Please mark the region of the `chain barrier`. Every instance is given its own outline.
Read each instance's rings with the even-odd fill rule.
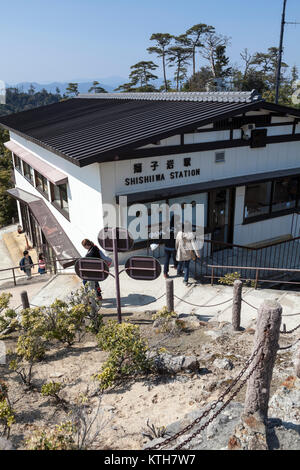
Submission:
[[[196,419],[190,424],[177,433],[163,441],[159,443],[154,446],[145,448],[145,450],[158,450],[160,447],[165,446],[190,430],[212,411],[218,404],[223,402],[224,397],[230,393],[233,388],[238,382],[244,374],[249,366],[255,358],[264,345],[265,337],[260,343],[257,348],[246,362],[244,367],[237,377],[233,381],[229,387],[221,394],[217,401],[210,405],[208,409],[203,412],[201,416]],[[189,438],[181,444],[176,449],[180,448],[186,443],[193,439],[193,436],[199,433],[212,422],[219,413],[230,403],[247,381],[259,364],[261,359],[262,351],[261,352],[259,359],[253,368],[243,381],[239,387],[231,396],[227,401],[205,424]]]
[[[281,334],[290,334],[297,330],[299,327],[300,329],[300,323],[299,325],[294,328],[294,329],[287,331],[280,331]]]
[[[286,347],[280,347],[277,349],[282,350],[286,350],[291,348],[297,344],[300,340],[300,337],[297,341],[296,339],[296,342],[291,345],[290,345]]]
[[[216,307],[224,304],[229,302],[233,300],[233,298],[227,300],[217,304],[211,305],[199,305],[191,303],[180,298],[175,295],[174,296],[176,299],[181,301],[187,304],[192,306],[201,308],[208,307]]]
[[[179,450],[183,448],[183,446],[189,443],[209,425],[231,402],[236,396],[247,382],[258,366],[263,355],[262,350],[261,353],[256,364],[253,367],[242,382],[239,386],[232,394],[228,399],[216,412],[213,416],[196,431],[193,434],[180,444],[173,449],[178,450]]]

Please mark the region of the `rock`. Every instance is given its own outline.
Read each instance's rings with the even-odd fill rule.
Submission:
[[[299,405],[300,401],[300,380],[295,376],[288,376],[276,391],[271,398],[269,402],[268,415],[271,418],[275,418],[283,420],[281,421],[292,423],[296,425],[300,425],[300,409]]]
[[[199,364],[197,359],[196,356],[185,356],[184,359],[182,366],[183,370],[188,370],[195,371],[199,370]]]
[[[268,450],[266,435],[266,428],[264,420],[258,412],[251,414],[242,414],[240,420],[239,424],[237,425],[233,434],[228,441],[228,450]]]
[[[223,335],[223,332],[222,331],[208,330],[209,331],[205,331],[204,333],[209,336],[213,338],[214,339],[216,339]]]
[[[175,374],[182,371],[190,370],[194,371],[199,370],[199,364],[196,356],[182,356],[184,355],[177,356],[173,356],[169,354],[163,353],[154,356],[154,366],[158,372],[163,373],[170,373]]]
[[[180,314],[178,317],[180,321],[181,321],[184,328],[189,329],[196,329],[200,327],[204,323],[196,316],[198,315],[192,315]]]
[[[218,368],[221,369],[228,370],[232,370],[234,367],[233,363],[228,359],[224,358],[222,359],[215,359],[213,363],[213,366]]]
[[[13,450],[13,446],[10,440],[6,439],[7,438],[0,437],[0,451],[5,450]]]
[[[50,374],[49,377],[52,378],[59,378],[63,376],[63,373],[58,372],[54,372]]]

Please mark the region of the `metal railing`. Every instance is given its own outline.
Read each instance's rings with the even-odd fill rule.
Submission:
[[[300,278],[300,269],[274,268],[241,266],[215,265],[207,265],[211,270],[211,274],[208,276],[204,276],[210,279],[211,285],[214,285],[215,280],[219,279],[226,274],[231,274],[227,272],[230,270],[239,274],[239,279],[243,281],[247,281],[251,283],[256,290],[259,282],[263,283],[280,284],[289,284],[300,285],[299,281],[284,280],[282,275],[291,274],[299,274],[299,280]],[[263,279],[260,274],[266,272],[275,273],[279,279],[271,276]],[[243,276],[242,277],[241,273],[249,271],[255,271],[255,277]]]
[[[13,280],[14,286],[17,286],[17,280],[26,279],[26,273],[17,275],[17,272],[20,272],[20,266],[15,266],[3,269],[0,269],[0,286],[3,281]],[[63,271],[67,268],[61,268],[57,266],[57,262],[64,261],[74,261],[74,264],[78,258],[50,259],[45,258],[46,270],[45,274],[50,274],[54,275],[61,271]],[[31,271],[31,276],[34,277],[40,276],[40,273]],[[1,273],[5,273],[3,272],[11,273],[11,275],[7,277],[2,278]],[[38,266],[38,263],[33,263],[32,267]]]
[[[252,270],[256,268],[263,272],[262,277],[274,277],[274,271],[280,271],[291,272],[300,268],[300,236],[288,239],[272,242],[264,246],[258,247],[245,246],[205,239],[201,252],[201,256],[194,261],[194,278],[211,278],[213,266],[215,276],[219,275],[217,268],[222,272],[221,276],[225,274],[223,268],[227,267],[231,267],[240,271],[241,277],[246,278],[247,275],[246,271]]]

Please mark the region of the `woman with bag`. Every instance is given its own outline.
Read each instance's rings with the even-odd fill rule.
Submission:
[[[110,266],[112,262],[111,258],[107,257],[93,242],[85,238],[82,242],[82,246],[86,249],[88,250],[86,256],[84,257],[98,258],[102,259],[106,262],[108,266]],[[94,281],[95,289],[97,295],[100,300],[102,300],[102,292],[98,281]],[[83,279],[83,285],[85,285],[87,281]]]
[[[191,259],[195,260],[197,256],[200,257],[200,255],[195,238],[195,234],[191,231],[185,232],[179,231],[176,238],[176,258],[178,262],[177,271],[177,275],[180,275],[184,273],[184,278],[183,282],[188,286],[189,274],[189,267]]]

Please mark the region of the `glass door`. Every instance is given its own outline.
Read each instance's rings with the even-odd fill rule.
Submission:
[[[232,243],[233,239],[233,228],[234,206],[234,189],[221,189],[210,192],[210,208],[209,213],[210,221],[211,237],[212,241],[219,242]],[[220,244],[215,243],[215,249],[221,249],[224,247]]]

